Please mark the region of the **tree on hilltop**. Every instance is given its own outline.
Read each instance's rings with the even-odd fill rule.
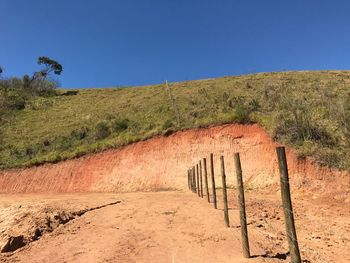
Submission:
[[[34,78],[39,78],[43,80],[44,80],[52,73],[54,73],[56,75],[60,75],[63,70],[63,68],[61,64],[57,62],[57,61],[45,56],[40,56],[42,57],[39,57],[37,62],[39,65],[43,65],[43,69],[39,71],[34,74]]]
[[[44,65],[45,67],[41,72],[47,76],[48,75],[53,72],[57,75],[60,75],[63,70],[63,68],[61,64],[56,61],[45,56],[42,56],[38,58],[38,64],[40,65]]]
[[[52,74],[52,73],[56,75],[61,75],[63,69],[62,65],[58,62],[57,61],[45,56],[40,56],[37,61],[38,64],[43,66],[43,68],[39,71],[34,73],[29,85],[31,87],[37,87],[34,89],[40,92],[38,93],[49,91],[57,87],[57,83],[53,80],[48,79]],[[26,83],[28,83],[26,78]]]

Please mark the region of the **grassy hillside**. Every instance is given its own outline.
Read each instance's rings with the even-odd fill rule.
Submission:
[[[350,71],[316,71],[306,72],[264,73],[250,75],[174,83],[170,83],[171,97],[164,84],[151,86],[103,89],[80,89],[76,95],[60,96],[45,98],[40,97],[31,102],[25,109],[14,111],[5,124],[0,127],[0,169],[35,165],[47,162],[53,162],[131,143],[163,133],[167,134],[177,130],[223,123],[243,123],[258,122],[277,140],[297,148],[300,156],[313,156],[321,163],[344,169],[350,169],[350,145],[349,141],[350,123]],[[180,126],[177,125],[176,113],[172,101],[180,116]]]

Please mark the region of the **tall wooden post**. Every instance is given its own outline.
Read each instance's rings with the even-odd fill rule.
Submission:
[[[199,163],[199,167],[200,179],[200,195],[203,199],[203,187],[202,172],[202,163],[200,159]]]
[[[180,127],[180,115],[179,110],[176,104],[175,99],[169,86],[167,80],[165,80],[165,86],[166,90],[169,94],[169,95],[172,105],[176,118],[177,122],[177,127]]]
[[[191,167],[189,171],[190,173],[190,184],[191,190],[193,193],[193,182],[192,173],[192,169]]]
[[[286,156],[284,147],[277,147],[276,149],[278,160],[280,174],[281,194],[285,218],[285,222],[289,247],[291,258],[291,263],[301,263],[301,258],[297,238],[295,227],[293,210],[291,201],[289,179],[288,170]]]
[[[189,169],[189,173],[190,179],[189,177],[190,183],[190,189],[193,193],[193,181],[192,172],[192,168]]]
[[[216,190],[215,182],[214,169],[213,159],[213,155],[211,152],[210,157],[211,174],[212,189],[213,195],[213,204],[215,209],[217,209],[217,205]]]
[[[224,213],[224,219],[226,227],[229,227],[229,221],[228,208],[227,197],[226,180],[225,170],[224,161],[224,156],[222,156],[220,157],[221,163],[221,171],[222,181],[223,195]]]
[[[242,173],[242,171],[239,152],[234,154],[234,159],[236,171],[237,180],[238,194],[238,199],[240,211],[240,217],[241,231],[242,243],[243,253],[244,257],[249,258],[250,258],[250,253],[248,237],[248,233],[246,219],[245,201],[244,192]]]
[[[207,165],[206,158],[203,158],[204,174],[204,178],[205,184],[206,194],[208,203],[210,203],[209,189],[208,182],[207,167]]]
[[[196,165],[196,169],[197,183],[197,193],[199,197],[200,195],[200,189],[199,174],[199,168],[197,163]]]
[[[195,170],[195,166],[193,166],[192,169],[192,176],[193,184],[193,188],[192,192],[195,193],[196,193],[196,179]]]
[[[187,173],[187,179],[188,185],[188,189],[191,189],[190,182],[190,171],[188,168]]]

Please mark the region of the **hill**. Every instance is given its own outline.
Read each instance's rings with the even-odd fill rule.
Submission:
[[[37,165],[47,162],[56,162],[111,148],[115,148],[162,134],[168,135],[178,130],[228,123],[258,123],[276,140],[296,148],[299,157],[312,156],[320,163],[332,167],[349,170],[350,166],[349,150],[350,112],[350,71],[304,71],[298,72],[263,73],[248,75],[202,80],[171,83],[167,89],[165,84],[137,87],[98,89],[80,89],[75,92],[63,91],[57,96],[35,98],[23,109],[14,111],[0,128],[0,169]]]

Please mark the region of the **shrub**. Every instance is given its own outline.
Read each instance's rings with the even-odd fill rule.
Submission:
[[[25,107],[28,109],[38,110],[42,109],[46,109],[54,105],[53,101],[47,98],[41,97],[32,97],[28,102],[27,100]]]
[[[46,97],[55,96],[59,94],[56,89],[57,89],[58,85],[58,82],[53,80],[43,80],[39,82],[33,82],[32,87],[32,92],[36,95]]]
[[[235,122],[242,124],[244,124],[251,123],[250,114],[251,111],[250,111],[248,107],[241,105],[239,105],[235,107]]]
[[[53,152],[49,154],[46,157],[45,161],[48,162],[52,163],[56,163],[60,162],[63,158],[62,157],[59,153]]]
[[[25,152],[26,155],[32,157],[35,153],[35,149],[31,147],[26,147]]]
[[[90,130],[86,127],[83,127],[72,131],[71,133],[71,137],[75,138],[76,139],[80,140],[84,139],[87,135],[89,131]]]
[[[76,157],[80,157],[86,154],[87,152],[87,150],[85,148],[81,147],[79,148],[78,148],[74,151],[73,155]]]
[[[11,155],[12,156],[16,158],[21,158],[25,156],[26,156],[26,150],[24,149],[22,149],[18,146],[12,145],[10,145],[7,147]]]
[[[252,111],[258,111],[260,108],[261,107],[259,101],[256,99],[251,99],[253,100],[249,101],[249,103],[248,103],[251,110]]]
[[[128,129],[129,125],[129,120],[125,118],[125,119],[118,120],[114,120],[112,123],[112,127],[113,131],[118,133],[123,131],[127,129]]]
[[[109,136],[111,133],[110,129],[106,122],[100,122],[96,125],[95,138],[98,140],[103,139]]]
[[[26,104],[26,100],[25,97],[18,94],[15,95],[10,97],[9,98],[9,108],[12,109],[20,110],[24,109]]]
[[[61,94],[61,96],[74,96],[78,94],[78,91],[76,90],[69,90]]]
[[[298,99],[296,100],[290,100],[287,98],[284,99],[285,106],[283,103],[275,117],[274,132],[274,138],[285,140],[298,145],[302,145],[306,141],[308,141],[320,143],[325,146],[335,146],[343,139],[336,124],[333,119],[326,119],[324,107],[318,106],[318,102]]]
[[[46,139],[43,141],[43,145],[46,146],[50,146],[51,143],[50,142],[48,139]]]
[[[62,136],[58,137],[55,141],[56,141],[57,148],[61,150],[67,150],[71,148],[73,144],[73,141],[71,137],[69,136]]]

